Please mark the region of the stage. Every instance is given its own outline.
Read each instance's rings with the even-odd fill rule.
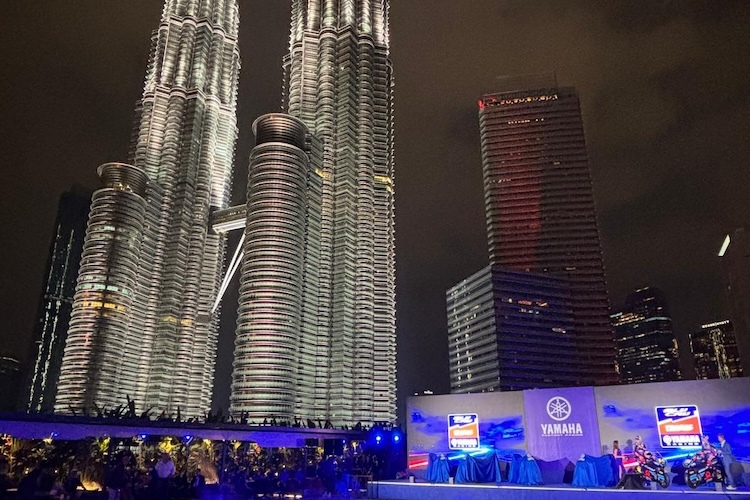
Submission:
[[[622,500],[633,498],[644,500],[676,500],[676,495],[689,495],[690,500],[718,500],[723,499],[750,500],[750,492],[744,488],[740,491],[716,491],[707,486],[692,490],[684,486],[673,486],[666,490],[620,490],[612,488],[575,488],[567,485],[553,486],[524,486],[505,483],[501,485],[491,484],[433,484],[425,482],[391,481],[376,481],[368,483],[368,498],[386,500],[493,500],[499,498],[510,500],[569,500],[583,498],[593,500],[601,499]]]

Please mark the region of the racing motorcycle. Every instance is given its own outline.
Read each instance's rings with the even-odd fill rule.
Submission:
[[[665,489],[669,487],[671,481],[669,476],[666,471],[666,462],[659,453],[649,452],[646,456],[643,462],[638,463],[634,468],[634,472],[642,477],[646,481],[655,481],[660,487]]]
[[[694,489],[701,485],[711,482],[718,482],[720,483],[724,481],[724,472],[719,463],[718,456],[714,453],[700,451],[692,457],[684,461],[685,475],[685,482],[690,488]]]

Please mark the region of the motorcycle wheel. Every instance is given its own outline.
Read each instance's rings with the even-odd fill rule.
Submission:
[[[699,485],[699,484],[698,480],[696,480],[692,479],[690,474],[686,472],[685,475],[685,484],[691,488],[692,489],[696,489]]]
[[[670,477],[666,474],[665,474],[658,479],[658,483],[661,488],[666,489],[669,487],[670,483]]]

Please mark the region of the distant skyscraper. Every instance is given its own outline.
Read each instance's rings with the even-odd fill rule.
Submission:
[[[140,407],[173,413],[180,409],[184,416],[201,416],[210,408],[219,317],[213,308],[220,286],[226,238],[208,228],[212,212],[228,207],[236,131],[235,115],[239,57],[237,38],[239,17],[236,0],[206,0],[199,2],[166,0],[160,25],[155,32],[143,96],[136,108],[137,116],[131,143],[130,164],[111,163],[98,168],[104,186],[94,193],[55,408],[59,412],[124,404],[127,395]]]
[[[33,365],[29,369],[25,410],[33,412],[44,412],[53,410],[59,374],[69,323],[91,199],[91,192],[78,187],[61,194],[47,265],[47,270],[35,328],[35,340],[31,357]]]
[[[301,323],[296,331],[248,313],[260,305],[252,299],[262,297],[244,288],[241,293],[230,411],[287,419],[297,416],[329,419],[335,423],[394,421],[396,406],[395,392],[396,382],[393,126],[392,103],[392,69],[389,51],[387,0],[362,1],[340,0],[293,0],[290,49],[284,60],[284,110],[307,126],[307,133],[292,125],[294,132],[278,150],[295,149],[286,166],[298,183],[311,164],[296,158],[303,149],[298,139],[306,135],[319,141],[319,165],[315,173],[320,184],[319,207],[286,207],[304,219],[287,226],[279,226],[279,231],[289,231],[284,237],[302,241],[304,227],[311,239],[302,262],[285,256],[292,282],[283,284],[278,276],[265,282],[269,287],[300,286],[282,305],[289,308],[289,325]],[[246,236],[250,239],[253,196],[265,196],[249,185]],[[261,279],[252,275],[252,265],[243,263],[243,288]],[[252,156],[251,170],[264,168],[262,156]],[[256,151],[274,149],[259,136]],[[303,190],[302,183],[285,189]],[[278,339],[274,345],[258,338]],[[317,196],[307,200],[317,204]],[[258,132],[265,126],[259,121]]]
[[[548,334],[526,342],[524,348],[529,355],[537,349],[543,358],[550,345],[560,344],[570,354],[569,372],[556,385],[598,385],[616,383],[615,352],[591,180],[579,101],[575,89],[558,87],[552,78],[545,87],[486,95],[478,102],[484,179],[485,202],[491,267],[503,270],[562,277],[568,287],[572,324]],[[568,350],[571,330],[575,338],[575,353]],[[504,333],[507,342],[512,332]],[[515,363],[515,369],[521,369],[520,363]],[[525,335],[519,330],[515,335]]]
[[[627,297],[625,307],[622,311],[612,315],[617,351],[617,359],[621,380],[624,384],[680,380],[680,374],[677,342],[672,330],[672,321],[669,314],[667,301],[662,291],[651,286],[634,291]]]
[[[730,304],[730,314],[743,373],[750,374],[750,233],[741,227],[726,237],[719,253],[721,258],[725,276],[725,284]]]
[[[726,320],[702,325],[700,330],[690,334],[690,345],[694,360],[697,379],[733,378],[743,376],[743,371],[740,362],[735,336],[731,322]]]
[[[451,393],[486,392],[575,385],[578,381],[577,362],[570,290],[566,279],[558,276],[506,270],[488,266],[448,290],[447,299]]]
[[[22,385],[22,377],[20,363],[16,358],[0,354],[0,412],[9,412],[17,410],[16,405]]]

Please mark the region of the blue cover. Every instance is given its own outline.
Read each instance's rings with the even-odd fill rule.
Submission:
[[[476,467],[472,456],[466,455],[464,459],[460,461],[459,465],[456,472],[455,479],[455,483],[476,483]]]
[[[591,459],[593,462],[596,470],[597,480],[597,485],[603,487],[614,486],[617,482],[615,473],[618,469],[617,463],[613,455],[610,454],[599,457],[593,457],[586,455],[587,460]]]
[[[425,474],[425,478],[428,482],[435,483],[447,483],[449,480],[449,466],[447,458],[443,455],[439,456],[430,452],[429,457],[427,470]]]
[[[613,466],[614,458],[611,454],[600,457],[594,457],[589,455],[585,455],[584,459],[576,462],[573,481],[573,486],[580,487],[605,487],[615,485]],[[614,463],[615,468],[617,463]]]
[[[468,454],[463,461],[459,465],[455,478],[455,483],[494,483],[501,482],[501,475],[498,461],[494,453],[490,453],[483,456],[476,457]]]
[[[510,465],[509,482],[525,485],[541,485],[543,482],[540,468],[536,461],[530,457],[523,457],[515,454]]]
[[[575,467],[572,486],[577,487],[594,487],[598,485],[596,469],[594,462],[591,460],[583,459],[577,461]]]

